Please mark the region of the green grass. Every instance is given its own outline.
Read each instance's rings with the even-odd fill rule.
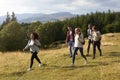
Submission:
[[[6,52],[5,54],[1,53],[0,54],[0,80],[120,80],[120,34],[115,34],[115,37],[108,37],[104,36],[103,39],[103,46],[102,44],[103,55],[104,56],[100,57],[98,52],[97,52],[95,61],[94,59],[93,61],[92,58],[92,49],[90,54],[91,56],[87,57],[89,62],[87,65],[84,65],[84,61],[80,56],[76,56],[75,65],[75,67],[70,67],[71,62],[71,58],[69,58],[68,53],[68,49],[65,47],[59,49],[51,50],[41,50],[39,54],[38,55],[43,63],[44,63],[43,67],[39,68],[36,60],[34,60],[33,70],[28,72],[26,71],[29,65],[30,59],[31,54],[26,53],[26,54],[23,52]],[[117,45],[110,45],[104,46],[105,41],[106,42],[113,43]],[[87,41],[86,44],[84,47],[84,54],[86,54],[86,49]]]

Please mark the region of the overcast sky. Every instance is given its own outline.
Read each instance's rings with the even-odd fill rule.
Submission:
[[[107,11],[109,9],[116,11],[120,11],[120,0],[0,0],[0,15],[5,15],[7,11],[11,13],[13,10],[16,13],[21,13],[19,14],[24,13],[45,13],[47,14],[59,12],[70,12],[74,14],[84,14],[92,12],[101,11]]]

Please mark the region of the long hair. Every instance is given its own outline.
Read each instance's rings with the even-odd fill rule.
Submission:
[[[39,39],[39,38],[38,34],[34,32],[35,33],[30,33],[34,35],[34,39]]]
[[[81,29],[79,28],[75,28],[75,32],[77,29],[79,32],[80,35],[81,33]]]
[[[95,26],[93,26],[93,29],[97,31],[98,31],[98,28]]]

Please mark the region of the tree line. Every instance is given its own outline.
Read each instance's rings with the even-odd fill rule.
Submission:
[[[41,45],[42,48],[46,48],[51,44],[54,42],[59,41],[64,41],[66,37],[67,27],[70,26],[74,29],[76,27],[77,27],[81,28],[82,32],[83,32],[85,37],[88,35],[86,35],[87,25],[90,24],[95,25],[101,32],[102,34],[112,32],[120,32],[120,12],[113,12],[109,10],[107,11],[109,12],[99,12],[91,13],[84,15],[77,15],[74,17],[70,19],[67,19],[63,21],[56,20],[58,21],[52,22],[42,23],[38,21],[30,23],[18,23],[16,18],[14,12],[12,13],[11,18],[8,12],[6,18],[6,19],[0,27],[0,51],[9,51],[22,50],[22,48],[26,45],[28,38],[29,40],[29,35],[31,32],[35,32],[39,34]]]

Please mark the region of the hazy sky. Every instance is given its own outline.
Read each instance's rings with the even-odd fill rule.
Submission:
[[[5,15],[7,11],[10,12],[14,11],[16,13],[46,13],[46,14],[58,12],[69,12],[77,14],[82,14],[98,11],[107,11],[109,9],[116,11],[120,11],[120,0],[0,0],[0,15]]]

